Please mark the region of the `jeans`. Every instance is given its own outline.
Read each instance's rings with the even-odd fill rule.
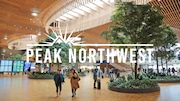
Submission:
[[[94,87],[96,87],[96,84],[97,80],[94,80]]]
[[[62,90],[62,86],[61,83],[57,83],[59,84],[56,84],[56,92],[58,92],[58,87],[60,91]]]

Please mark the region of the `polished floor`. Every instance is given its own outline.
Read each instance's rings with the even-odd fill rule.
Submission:
[[[161,88],[160,92],[146,93],[135,94],[131,93],[126,93],[114,92],[107,89],[107,83],[109,80],[108,78],[102,79],[101,86],[102,84],[101,90],[95,89],[93,87],[93,81],[91,73],[90,73],[85,77],[81,77],[80,85],[80,89],[77,90],[77,94],[76,96],[72,98],[71,95],[71,91],[69,79],[65,79],[65,83],[63,85],[63,89],[61,95],[58,97],[56,97],[55,87],[54,82],[53,80],[38,80],[28,79],[27,76],[18,75],[14,76],[0,76],[0,101],[180,101],[180,83],[176,83],[160,84]]]

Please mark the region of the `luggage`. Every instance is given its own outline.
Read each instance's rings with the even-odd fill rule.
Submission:
[[[97,81],[97,89],[101,89],[101,83],[99,78]]]

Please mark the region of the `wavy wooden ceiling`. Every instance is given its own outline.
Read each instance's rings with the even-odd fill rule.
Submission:
[[[0,0],[0,47],[8,48],[7,47],[8,42],[18,38],[20,36],[30,34],[37,34],[36,30],[42,30],[40,31],[44,32],[44,26],[46,22],[43,18],[48,15],[53,14],[52,9],[50,13],[49,10],[56,6],[58,6],[56,2],[63,2],[63,0]],[[163,7],[162,14],[165,16],[164,21],[165,24],[169,24],[172,27],[177,28],[176,32],[179,39],[180,39],[180,0],[153,0],[149,3],[153,5],[158,5],[162,7]],[[106,43],[108,42],[101,38],[99,33],[103,30],[107,29],[109,24],[108,24],[87,30],[85,30],[83,35],[86,43]],[[34,7],[35,7],[39,9],[40,11],[39,16],[35,17],[33,17],[32,18],[30,9]],[[6,34],[8,38],[8,41],[3,39]],[[42,35],[38,38],[41,39],[46,38],[44,37],[46,36]]]
[[[42,30],[44,33],[44,22],[41,21],[41,20],[45,15],[48,11],[47,12],[48,7],[49,9],[58,1],[56,0],[0,0],[0,38],[1,36],[0,43],[0,47],[7,47],[8,42],[12,41],[12,40],[16,39],[20,36],[30,34],[37,34],[36,30]],[[35,17],[31,16],[31,12],[30,9],[32,8],[38,8],[40,11],[39,16]],[[6,34],[8,38],[8,40],[5,40],[3,39]],[[40,37],[42,38],[46,37],[44,36]],[[62,0],[58,0],[60,1]]]
[[[175,28],[180,29],[180,0],[152,0],[154,1],[150,2],[150,4],[158,6],[161,6],[162,8],[162,12],[161,12],[164,16],[164,22],[165,24],[169,24],[170,26]]]

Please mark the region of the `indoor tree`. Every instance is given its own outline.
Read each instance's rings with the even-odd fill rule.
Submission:
[[[160,7],[148,5],[149,4],[143,5],[137,5],[132,2],[119,2],[117,3],[116,4],[116,8],[113,15],[112,15],[111,19],[113,23],[113,25],[109,26],[109,29],[102,32],[101,35],[107,40],[114,44],[148,44],[152,43],[152,40],[158,37],[159,37],[163,36],[159,34],[160,30],[160,28],[159,28],[162,24],[162,22],[163,16],[159,13],[161,9]],[[137,68],[138,64],[137,62],[138,58],[138,54],[136,50],[135,55],[136,53],[135,60],[136,60],[135,67],[135,77],[137,80]],[[134,47],[138,50],[139,47]]]
[[[172,49],[176,44],[177,43],[177,39],[176,36],[172,30],[168,25],[163,25],[161,26],[161,30],[160,34],[163,36],[155,39],[154,40],[154,46],[155,50],[154,53],[154,57],[156,61],[157,68],[157,72],[159,75],[159,69],[158,64],[159,66],[158,61],[160,57],[161,63],[162,68],[163,66],[163,60],[165,60],[166,68],[167,70],[168,68],[168,61],[174,58],[175,56],[175,52],[174,54],[175,50],[173,49]]]
[[[19,54],[15,54],[17,55],[12,55],[8,57],[8,59],[13,60],[22,60],[23,55]]]
[[[54,54],[53,51],[55,47],[58,51],[58,49],[61,49],[61,51],[59,55],[60,55],[61,59],[61,63],[59,62],[56,63],[59,68],[60,64],[63,65],[67,65],[65,66],[69,65],[69,56],[67,55],[69,55],[68,51],[69,53],[69,48],[70,48],[69,44],[62,42],[57,42],[59,41],[55,42],[52,46],[38,46],[33,48],[41,48],[42,50],[41,54],[43,54],[41,55],[45,54],[46,49],[48,48],[52,51],[49,51],[52,53],[50,53],[52,57],[51,57],[53,61],[54,56],[53,58]],[[52,38],[55,39],[56,39],[56,35],[52,32],[50,32],[49,37],[48,37],[44,40],[42,40],[38,43],[43,44],[48,42],[52,43],[53,42]]]

